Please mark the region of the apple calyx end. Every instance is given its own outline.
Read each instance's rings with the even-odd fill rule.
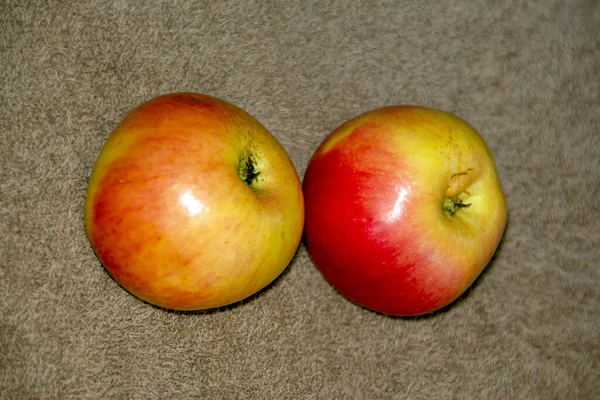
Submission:
[[[253,183],[257,178],[260,174],[260,171],[257,171],[254,161],[250,155],[247,158],[240,160],[239,169],[238,173],[240,178],[247,186],[251,188],[253,187]]]
[[[462,199],[458,195],[451,197],[445,197],[442,204],[442,209],[450,214],[452,217],[459,209],[464,208],[471,206],[471,203],[463,203]]]

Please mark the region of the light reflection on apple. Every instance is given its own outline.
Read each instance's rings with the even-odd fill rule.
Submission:
[[[406,200],[409,190],[405,187],[401,187],[398,193],[398,196],[391,211],[387,213],[386,217],[386,221],[390,223],[395,222],[402,214]]]
[[[191,194],[190,189],[184,193],[180,195],[179,199],[182,204],[192,216],[199,214],[205,207],[200,201]]]

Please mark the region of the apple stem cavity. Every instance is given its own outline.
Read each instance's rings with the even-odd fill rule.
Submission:
[[[241,160],[240,165],[239,177],[245,182],[248,187],[252,188],[252,184],[256,179],[260,173],[260,171],[257,171],[253,160],[249,155],[245,160]]]
[[[459,196],[457,195],[458,196],[449,197],[445,197],[442,206],[443,210],[447,211],[450,215],[451,216],[455,214],[459,209],[468,207],[472,204],[470,203],[463,203]]]

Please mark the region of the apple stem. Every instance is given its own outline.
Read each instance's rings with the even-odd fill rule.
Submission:
[[[472,204],[470,203],[463,203],[461,199],[457,196],[453,196],[455,197],[445,197],[444,202],[443,200],[442,208],[450,213],[451,217],[457,211],[461,208],[465,208],[470,206]]]

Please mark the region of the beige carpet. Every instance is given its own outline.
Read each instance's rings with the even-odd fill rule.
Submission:
[[[0,12],[0,399],[600,399],[600,6],[597,0],[310,1],[56,1],[2,0]],[[84,232],[82,208],[89,172],[106,137],[127,112],[150,97],[173,91],[196,91],[220,97],[244,108],[264,124],[287,148],[301,176],[318,143],[343,121],[369,109],[397,103],[428,105],[458,114],[479,129],[495,155],[509,205],[510,221],[498,254],[472,289],[450,308],[426,318],[390,318],[363,309],[342,298],[321,278],[302,245],[288,269],[275,283],[243,304],[208,313],[171,313],[140,302],[112,281],[93,253]]]

